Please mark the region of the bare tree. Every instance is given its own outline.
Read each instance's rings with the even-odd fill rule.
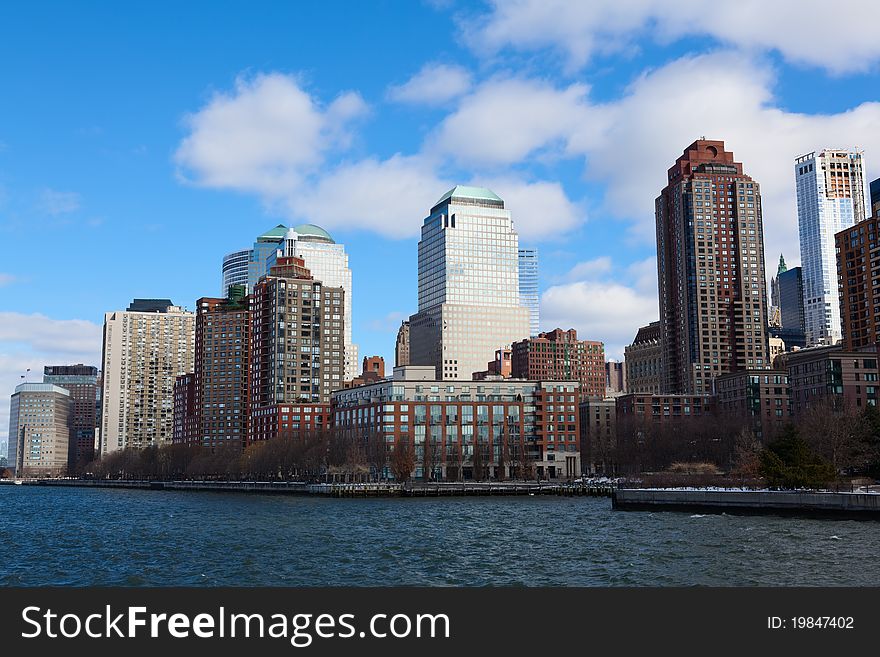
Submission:
[[[415,465],[415,457],[413,449],[406,438],[400,438],[397,443],[391,457],[391,461],[390,465],[391,471],[397,481],[403,483],[409,480]]]

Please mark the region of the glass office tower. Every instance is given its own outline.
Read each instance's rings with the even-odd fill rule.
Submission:
[[[422,235],[418,249],[418,312],[410,319],[410,364],[435,366],[438,378],[444,380],[471,379],[474,372],[483,371],[497,350],[527,337],[530,330],[530,312],[520,302],[519,279],[519,247],[510,212],[505,209],[503,200],[488,189],[475,187],[457,186],[445,194],[432,208],[422,227]]]
[[[534,248],[519,248],[519,281],[520,303],[529,309],[530,315],[530,337],[536,337],[539,332],[540,317],[539,306],[540,302],[539,295],[539,267],[538,250]]]

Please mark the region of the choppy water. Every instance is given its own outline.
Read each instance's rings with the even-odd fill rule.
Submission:
[[[704,585],[880,585],[880,522],[820,520],[765,516],[692,515],[685,513],[613,512],[608,499],[543,497],[412,499],[335,499],[228,494],[0,486],[0,585],[230,585],[234,586],[513,585],[629,586]]]

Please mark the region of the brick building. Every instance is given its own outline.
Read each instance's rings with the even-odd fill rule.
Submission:
[[[878,362],[876,348],[867,348],[862,351],[846,350],[842,344],[801,350],[781,355],[780,359],[788,372],[792,413],[795,418],[802,416],[810,407],[823,403],[830,403],[836,409],[860,410],[869,405],[877,405],[878,377]]]
[[[660,339],[660,322],[656,321],[639,328],[632,344],[625,347],[626,384],[628,393],[656,394],[660,393],[662,376],[662,351]]]
[[[668,171],[668,183],[655,202],[663,375],[662,393],[704,395],[711,393],[711,380],[729,371],[770,368],[767,330],[768,319],[760,187],[726,149],[723,141],[700,139],[689,145]]]
[[[580,394],[585,397],[596,397],[601,398],[605,396],[605,367],[604,346],[602,342],[578,340],[576,330],[572,329],[565,331],[558,328],[552,331],[541,333],[536,337],[526,339],[513,343],[511,350],[511,377],[536,381],[578,381],[580,385]]]
[[[878,326],[880,322],[880,218],[875,215],[835,234],[838,289],[842,333],[845,347],[850,350],[878,343]]]
[[[601,399],[587,398],[579,403],[580,446],[582,469],[585,474],[613,475],[615,471],[614,452],[616,444],[616,399]]]
[[[514,477],[521,464],[526,463],[539,476],[553,479],[577,477],[580,473],[579,433],[577,404],[579,383],[571,381],[545,382],[516,380],[482,381],[437,381],[433,366],[395,368],[393,379],[333,393],[333,422],[338,431],[363,444],[379,439],[386,445],[389,456],[400,440],[407,441],[417,457],[413,475],[418,478],[455,479]]]
[[[758,439],[768,441],[787,423],[791,421],[791,415],[788,372],[784,370],[745,370],[719,376],[714,381],[718,415],[750,427]]]
[[[301,258],[286,256],[277,258],[274,266],[255,286],[249,303],[251,329],[248,442],[271,439],[285,430],[301,430],[328,426],[330,394],[333,390],[342,388],[344,368],[343,329],[344,288],[329,287],[314,279]]]

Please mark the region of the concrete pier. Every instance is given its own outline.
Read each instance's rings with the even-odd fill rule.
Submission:
[[[651,489],[618,489],[612,492],[612,507],[617,510],[675,511],[711,513],[780,514],[864,518],[880,518],[880,494],[853,492],[788,491],[707,490]]]

